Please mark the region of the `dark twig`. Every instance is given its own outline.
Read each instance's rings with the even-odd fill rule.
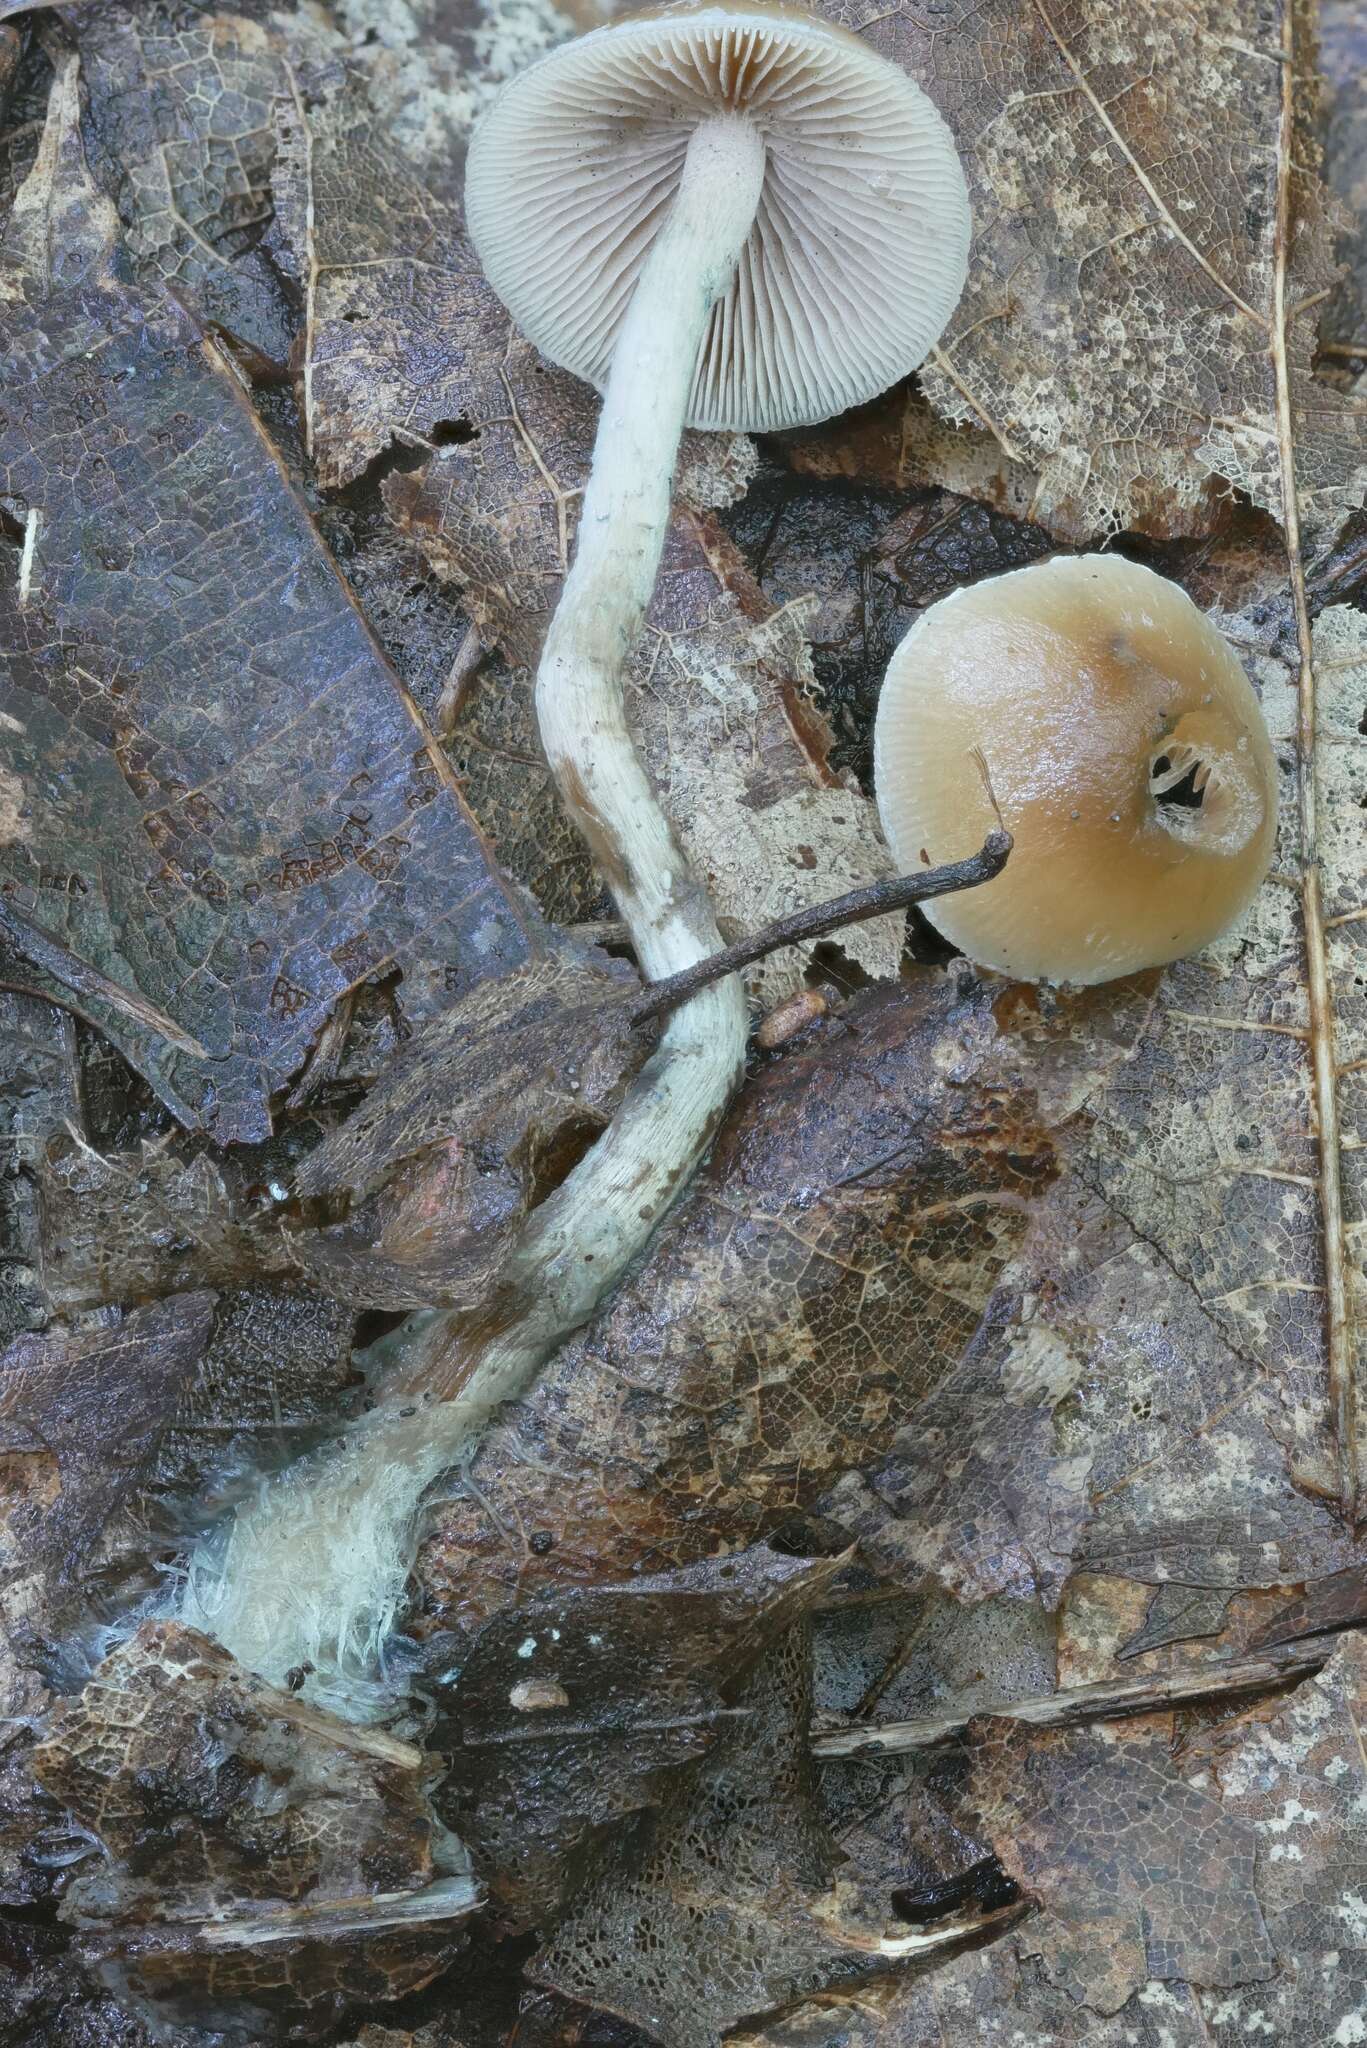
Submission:
[[[970,1707],[901,1722],[867,1722],[813,1736],[812,1753],[825,1758],[862,1757],[919,1750],[956,1738],[975,1718],[1004,1718],[1043,1728],[1066,1727],[1270,1691],[1313,1673],[1327,1662],[1335,1646],[1333,1637],[1321,1637],[1225,1660],[1214,1660],[1171,1673],[1082,1685],[1045,1696],[981,1701]]]
[[[735,943],[678,974],[646,985],[632,1004],[632,1022],[644,1021],[672,1008],[715,981],[784,946],[809,941],[835,930],[903,909],[913,904],[974,887],[992,879],[1002,871],[1012,846],[1011,834],[999,829],[988,836],[978,854],[922,873],[881,881],[774,921],[759,933]]]

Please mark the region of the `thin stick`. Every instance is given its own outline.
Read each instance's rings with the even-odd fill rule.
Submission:
[[[779,947],[810,941],[835,930],[990,881],[1003,870],[1013,842],[1010,833],[994,830],[974,856],[923,872],[873,883],[829,901],[779,918],[756,934],[735,943],[675,975],[647,984],[632,1004],[632,1023],[642,1022],[674,1007],[707,985],[742,968]]]
[[[941,1744],[962,1734],[971,1721],[983,1718],[1007,1719],[1042,1728],[1075,1726],[1098,1720],[1146,1714],[1191,1704],[1269,1690],[1318,1671],[1333,1653],[1335,1638],[1323,1636],[1246,1656],[1212,1661],[1182,1671],[1144,1678],[1104,1681],[1032,1698],[987,1700],[965,1711],[953,1711],[903,1722],[868,1722],[814,1736],[810,1745],[813,1754],[826,1758],[851,1758],[912,1751]]]

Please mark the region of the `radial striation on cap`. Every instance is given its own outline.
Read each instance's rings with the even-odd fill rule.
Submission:
[[[1177,585],[1113,554],[1055,558],[969,586],[930,608],[909,632],[889,664],[875,724],[875,783],[884,828],[900,867],[937,865],[974,851],[999,817],[1015,841],[1004,873],[979,889],[925,906],[936,929],[978,964],[1025,979],[1095,983],[1171,961],[1210,943],[1246,909],[1269,867],[1277,825],[1277,765],[1256,696],[1230,646]]]
[[[755,220],[730,284],[713,309],[695,374],[687,423],[699,428],[762,431],[820,421],[882,392],[920,363],[943,331],[963,287],[970,235],[968,196],[953,139],[935,107],[915,83],[852,36],[813,17],[753,5],[668,11],[612,24],[548,54],[505,87],[476,132],[467,164],[468,225],[488,278],[523,330],[548,357],[602,389],[641,266],[674,198],[690,137],[703,120],[729,113],[755,122],[767,146],[764,185]]]

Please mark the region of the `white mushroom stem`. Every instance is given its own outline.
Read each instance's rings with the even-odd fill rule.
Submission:
[[[689,144],[676,202],[643,268],[615,350],[581,514],[576,556],[549,631],[537,680],[536,706],[543,745],[563,796],[609,879],[648,978],[659,978],[692,963],[720,943],[709,905],[695,884],[627,730],[623,674],[654,590],[668,523],[674,468],[701,346],[714,303],[729,283],[755,215],[764,175],[765,145],[752,121],[724,114],[700,124]]]
[[[182,1610],[253,1668],[278,1681],[294,1667],[310,1667],[309,1692],[359,1719],[384,1703],[375,1683],[378,1658],[403,1600],[420,1495],[441,1472],[468,1457],[493,1408],[523,1391],[557,1343],[585,1321],[642,1246],[695,1167],[742,1072],[747,1023],[742,985],[736,976],[708,988],[677,1011],[604,1136],[528,1222],[495,1299],[477,1314],[415,1318],[394,1390],[349,1438],[277,1478],[193,1559]],[[658,979],[691,966],[722,946],[706,893],[694,879],[627,730],[624,675],[655,585],[668,522],[677,451],[708,315],[730,280],[754,218],[764,176],[764,138],[746,118],[726,113],[701,124],[691,139],[674,207],[645,263],[616,348],[581,516],[577,553],[545,645],[535,693],[543,745],[561,791],[615,894],[647,978]]]

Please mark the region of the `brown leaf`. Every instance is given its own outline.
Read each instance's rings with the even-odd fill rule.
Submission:
[[[83,1693],[54,1707],[31,1765],[39,1783],[102,1842],[108,1858],[67,1889],[62,1916],[79,1927],[111,1930],[102,1947],[134,1988],[168,1996],[183,2009],[242,2000],[248,2009],[300,2005],[333,2019],[361,1985],[371,1999],[397,1996],[431,1979],[453,1953],[453,1926],[479,1902],[468,1876],[441,1876],[447,1844],[425,1801],[427,1771],[421,1752],[382,1733],[354,1729],[248,1675],[210,1639],[172,1623],[147,1623],[105,1661]]]
[[[1367,1947],[1362,1938],[1363,1807],[1367,1792],[1367,1639],[1359,1632],[1346,1636],[1330,1662],[1282,1703],[1250,1714],[1235,1731],[1218,1729],[1188,1762],[1195,1771],[1209,1758],[1226,1812],[1257,1837],[1257,1891],[1278,1966],[1275,1980],[1202,2001],[1213,2048],[1239,2048],[1256,2024],[1274,2042],[1351,2041],[1367,2003]]]
[[[77,41],[88,102],[88,133],[103,186],[121,225],[126,274],[153,295],[168,288],[207,321],[220,322],[278,362],[287,357],[294,326],[292,311],[260,239],[271,213],[270,174],[274,150],[272,105],[287,86],[281,38],[263,22],[225,11],[181,21],[173,9],[111,0],[77,0],[63,9],[64,22]]]
[[[866,39],[922,83],[954,131],[964,157],[975,221],[968,285],[949,329],[921,375],[933,403],[949,419],[989,430],[1006,456],[1040,472],[1035,513],[1071,536],[1089,537],[1111,526],[1199,531],[1208,515],[1207,480],[1213,471],[1281,515],[1277,350],[1282,338],[1279,277],[1287,286],[1286,354],[1304,526],[1332,533],[1367,485],[1367,424],[1359,409],[1311,380],[1319,295],[1333,282],[1332,225],[1313,136],[1315,86],[1308,29],[1289,0],[1267,12],[1240,0],[1210,0],[1194,21],[1151,1],[1119,11],[1100,0],[993,0],[939,34],[914,7],[885,9],[869,20]],[[1282,140],[1284,59],[1298,70],[1293,129]],[[1289,218],[1280,213],[1288,155],[1304,170],[1291,184]],[[858,29],[860,9],[839,4],[832,15]]]
[[[938,975],[862,999],[756,1078],[730,1117],[693,1192],[662,1228],[649,1263],[584,1334],[561,1350],[504,1429],[495,1430],[474,1462],[470,1497],[443,1510],[419,1560],[429,1606],[460,1623],[477,1618],[547,1578],[599,1580],[688,1561],[772,1530],[846,1465],[869,1459],[926,1397],[971,1334],[1024,1225],[1028,1204],[1055,1171],[1049,1141],[1032,1125],[1029,1101],[973,1087],[978,1048],[995,1034],[990,1005],[980,992],[960,999]],[[556,1543],[542,1563],[509,1531],[550,1530]]]
[[[1291,1642],[1327,1631],[1361,1626],[1367,1622],[1367,1566],[1358,1565],[1316,1582],[1299,1598],[1283,1608],[1252,1637],[1250,1647],[1257,1648]]]
[[[434,197],[399,158],[354,87],[317,108],[286,109],[276,187],[283,231],[295,254],[307,303],[301,388],[307,429],[324,482],[348,482],[394,439],[434,443],[441,451],[422,473],[389,477],[384,500],[441,574],[458,581],[482,637],[520,667],[534,666],[565,568],[597,418],[588,387],[549,367],[518,337],[481,275],[454,208]],[[717,528],[681,511],[633,671],[631,710],[641,746],[695,870],[706,878],[726,938],[890,870],[869,804],[829,769],[830,732],[817,706],[800,609],[774,615]],[[452,737],[466,787],[514,871],[538,873],[546,906],[558,916],[585,916],[593,901],[580,850],[568,843],[525,709],[487,700],[458,720]],[[747,476],[743,440],[688,435],[682,455],[681,498],[693,508],[727,501]],[[894,973],[901,945],[900,918],[846,934],[836,943],[870,975]],[[799,963],[778,956],[756,976],[767,1005],[798,985]]]
[[[26,791],[25,833],[2,850],[7,903],[105,976],[111,992],[81,1000],[185,1122],[237,1141],[266,1134],[269,1095],[296,1070],[337,998],[382,966],[401,964],[410,1019],[439,1010],[472,982],[522,963],[547,947],[538,919],[493,869],[434,743],[381,658],[223,360],[171,307],[151,312],[131,298],[93,295],[17,312],[7,325],[6,424],[0,431],[0,480],[35,534],[29,587],[0,590],[13,657],[6,705],[20,726],[10,757]]]
[[[756,1658],[821,1594],[838,1561],[812,1563],[760,1549],[614,1585],[566,1589],[499,1615],[480,1633],[443,1703],[450,1725],[438,1739],[449,1755],[441,1807],[475,1855],[503,1917],[516,1925],[553,1925],[608,1831],[618,1839],[632,1816],[670,1795],[682,1769],[711,1752],[747,1711],[733,1703]],[[532,1532],[529,1554],[544,1551],[547,1532]]]
[[[1314,906],[1337,1007],[1329,1013],[1308,974],[1304,897],[1294,883],[1303,848],[1290,743],[1296,712],[1285,640],[1236,621],[1289,774],[1279,865],[1242,926],[1205,955],[1134,983],[1063,1001],[1005,990],[996,1002],[1002,1033],[983,1080],[1036,1093],[1058,1141],[1061,1173],[1039,1202],[1013,1278],[958,1367],[869,1485],[848,1482],[832,1506],[896,1574],[932,1568],[957,1588],[1056,1587],[1073,1567],[1226,1590],[1291,1583],[1340,1569],[1351,1550],[1331,1504],[1361,1449],[1336,1415],[1337,1385],[1361,1370],[1361,1337],[1326,1325],[1326,1284],[1361,1289],[1349,1236],[1364,1208],[1358,1149],[1367,1025],[1360,983],[1360,856],[1353,850],[1367,671],[1360,614],[1335,606],[1316,626],[1321,839]],[[1336,1044],[1338,1128],[1320,1154],[1316,1059],[1328,1031]]]
[[[820,1819],[802,1742],[810,1701],[807,1637],[799,1627],[770,1653],[737,1697],[748,1716],[654,1815],[645,1817],[614,1859],[606,1861],[528,1968],[529,1977],[575,2000],[620,2015],[671,2048],[716,2048],[735,2022],[834,1983],[878,1974],[895,1954],[945,1948],[982,1924],[971,1919],[929,1934],[899,1926],[886,1897],[875,1906],[840,1869],[842,1853]]]
[[[1263,1983],[1275,1974],[1274,1957],[1254,1890],[1254,1832],[1173,1765],[1166,1733],[1127,1732],[1119,1741],[1106,1730],[1031,1731],[999,1725],[981,1728],[973,1759],[972,1799],[1005,1867],[1045,1910],[1030,1939],[1050,1980],[1100,2013],[1117,2012],[1145,1982],[1184,1982],[1207,1987]]]
[[[348,1193],[358,1205],[344,1225],[294,1235],[289,1249],[298,1268],[347,1298],[374,1304],[475,1306],[490,1293],[520,1221],[554,1188],[608,1123],[624,1086],[651,1050],[651,1033],[633,1030],[624,997],[637,985],[629,970],[567,959],[545,962],[484,984],[420,1033],[353,1114],[308,1155],[296,1180],[301,1196]]]
[[[8,1538],[30,1572],[40,1567],[68,1578],[83,1564],[107,1524],[145,1479],[159,1439],[183,1390],[189,1385],[210,1335],[215,1297],[201,1292],[137,1310],[107,1326],[18,1336],[0,1356],[0,1437],[12,1486],[24,1505],[9,1517]]]

